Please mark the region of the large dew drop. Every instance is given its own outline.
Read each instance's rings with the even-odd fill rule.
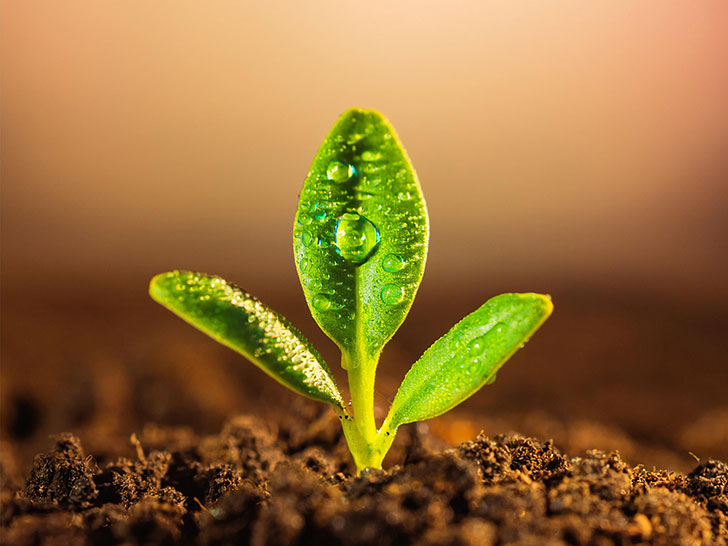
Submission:
[[[346,260],[356,265],[360,265],[366,262],[376,249],[379,243],[380,238],[380,234],[376,226],[366,218],[357,213],[349,212],[342,214],[336,225],[335,232],[335,239],[336,247],[340,255]]]
[[[331,298],[328,294],[320,293],[313,297],[313,307],[319,311],[326,311],[332,308],[332,303]]]
[[[391,253],[384,256],[381,263],[382,269],[386,272],[394,272],[399,271],[404,268],[405,264],[404,260],[399,256],[395,254]]]
[[[381,291],[381,298],[384,303],[388,305],[395,305],[403,301],[404,297],[404,290],[402,287],[395,284],[386,284]]]
[[[332,161],[327,168],[327,176],[329,180],[340,183],[348,181],[353,175],[355,171],[352,165],[343,163],[338,161]]]

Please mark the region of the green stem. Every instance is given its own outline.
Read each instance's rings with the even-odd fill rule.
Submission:
[[[362,437],[368,443],[374,442],[378,436],[374,415],[374,384],[377,359],[367,360],[358,355],[354,357],[350,355],[343,355],[343,364],[347,370],[349,387],[354,417]]]
[[[382,462],[386,454],[389,450],[396,434],[396,431],[381,431],[373,442],[367,442],[363,437],[354,419],[350,417],[342,417],[342,426],[358,472],[368,468],[379,469],[382,467]]]
[[[375,374],[378,357],[366,358],[361,355],[342,354],[342,366],[347,370],[350,394],[352,403],[353,417],[347,416],[342,416],[342,426],[351,452],[359,472],[367,468],[381,468],[382,462],[393,441],[396,431],[392,432],[387,427],[381,431],[377,430],[374,415],[374,392]]]

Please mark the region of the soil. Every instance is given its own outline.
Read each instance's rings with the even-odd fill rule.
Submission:
[[[723,461],[728,461],[728,407],[724,390],[728,380],[728,307],[707,308],[601,295],[560,293],[558,312],[500,374],[498,381],[447,414],[423,424],[403,426],[382,470],[356,476],[336,418],[330,410],[287,391],[235,354],[198,333],[151,302],[139,287],[115,291],[115,295],[141,294],[139,301],[87,291],[44,291],[42,284],[29,291],[2,291],[0,410],[0,543],[5,544],[532,544],[727,544],[728,471]],[[387,348],[378,372],[375,403],[380,421],[408,367],[430,343],[471,308],[473,294],[432,294],[424,290],[417,307]],[[312,322],[299,296],[272,293],[259,295],[301,327],[331,364],[339,354]],[[339,385],[346,385],[342,370],[332,366]]]
[[[130,439],[135,455],[100,461],[85,451],[78,437],[68,433],[57,435],[50,450],[36,456],[31,469],[23,479],[9,449],[3,451],[0,520],[4,544],[198,544],[202,545],[375,544],[489,545],[636,544],[728,544],[728,464],[713,459],[699,463],[688,475],[628,465],[617,452],[590,450],[578,457],[569,457],[550,442],[513,434],[488,437],[483,434],[452,449],[424,424],[402,428],[392,458],[401,462],[385,469],[355,474],[336,416],[325,407],[300,402],[297,415],[266,422],[246,414],[229,420],[218,434],[199,437],[187,428],[148,426]]]

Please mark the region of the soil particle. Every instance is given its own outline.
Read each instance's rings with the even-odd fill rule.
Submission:
[[[52,502],[78,510],[90,507],[96,499],[98,492],[94,480],[94,466],[91,459],[85,459],[79,439],[68,433],[57,436],[54,451],[36,456],[30,476],[26,483],[24,493],[27,498],[39,502]]]
[[[425,426],[404,428],[394,450],[398,463],[355,476],[336,417],[302,405],[311,426],[305,427],[283,420],[274,428],[248,415],[231,419],[217,435],[198,437],[186,428],[147,427],[131,441],[137,456],[116,458],[99,465],[84,455],[79,439],[70,434],[59,435],[51,451],[37,456],[23,487],[18,476],[3,476],[0,498],[0,524],[4,544],[197,544],[211,546],[230,544],[272,545],[307,544],[358,545],[568,545],[701,544],[723,546],[728,545],[728,465],[717,460],[702,462],[688,475],[628,466],[616,452],[591,451],[570,458],[549,442],[512,434],[490,438],[482,434],[454,449],[445,449]],[[10,457],[3,457],[3,469],[11,475],[16,467]]]

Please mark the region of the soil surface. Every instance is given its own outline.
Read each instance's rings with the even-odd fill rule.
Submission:
[[[526,544],[727,544],[728,471],[723,461],[728,461],[728,406],[724,390],[728,379],[728,309],[605,295],[546,290],[558,295],[558,311],[527,346],[499,374],[499,380],[447,414],[422,424],[403,426],[384,464],[385,470],[356,477],[338,422],[331,411],[289,392],[237,355],[189,327],[146,298],[146,280],[130,289],[91,291],[86,283],[78,291],[49,281],[26,291],[2,291],[0,346],[0,544]],[[474,306],[471,292],[441,294],[423,291],[407,321],[387,347],[378,371],[374,410],[380,422],[406,370],[428,345]],[[331,365],[340,353],[313,323],[300,296],[249,288],[303,329]],[[510,283],[488,287],[488,294],[515,289]],[[344,372],[332,364],[339,385],[346,386]]]
[[[298,416],[265,421],[246,415],[230,419],[218,434],[199,437],[186,428],[149,425],[129,440],[135,454],[102,460],[85,451],[78,437],[67,433],[52,438],[50,450],[35,457],[31,470],[23,477],[10,449],[3,449],[0,519],[3,545],[50,544],[251,544],[258,545],[318,544],[547,545],[601,544],[728,545],[728,464],[713,459],[698,463],[688,475],[628,465],[618,453],[593,450],[572,458],[547,441],[511,434],[489,438],[483,434],[452,449],[424,424],[402,427],[390,460],[400,461],[381,471],[368,471],[356,477],[336,416],[329,409],[303,402],[298,407]]]

